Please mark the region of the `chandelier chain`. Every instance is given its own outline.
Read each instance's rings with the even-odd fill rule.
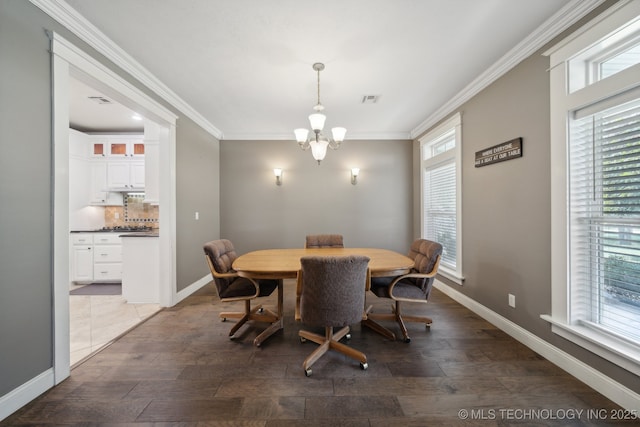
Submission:
[[[318,69],[317,72],[317,104],[320,105],[320,69]]]

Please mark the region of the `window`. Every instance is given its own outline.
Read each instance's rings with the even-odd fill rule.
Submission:
[[[584,117],[570,119],[569,154],[569,238],[571,251],[570,266],[570,286],[573,290],[572,309],[574,320],[580,324],[603,328],[609,333],[640,343],[640,98]]]
[[[552,314],[541,316],[550,322],[554,332],[635,373],[640,374],[640,50],[640,2],[631,2],[614,6],[584,31],[549,52],[551,59],[551,122],[552,242]]]
[[[421,157],[422,230],[421,234],[423,238],[439,242],[443,245],[443,252],[439,272],[457,283],[462,283],[460,208],[460,131],[461,125],[460,114],[456,115],[420,139]]]

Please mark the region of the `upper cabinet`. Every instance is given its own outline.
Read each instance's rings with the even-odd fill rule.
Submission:
[[[91,140],[89,156],[95,158],[113,158],[117,159],[128,158],[143,158],[145,154],[145,147],[143,139],[143,135],[92,135]]]
[[[117,141],[113,141],[108,144],[109,152],[110,157],[140,157],[145,155],[145,147],[141,136],[141,140]]]
[[[107,154],[108,143],[105,141],[93,141],[90,146],[91,150],[90,156],[95,157],[105,157]]]

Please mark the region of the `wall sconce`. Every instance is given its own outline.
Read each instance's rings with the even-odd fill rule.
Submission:
[[[356,185],[357,183],[357,179],[359,172],[360,169],[358,168],[352,168],[351,171],[351,183],[352,185]]]
[[[276,185],[280,186],[281,184],[282,186],[282,169],[280,168],[274,168],[273,171],[276,178]]]

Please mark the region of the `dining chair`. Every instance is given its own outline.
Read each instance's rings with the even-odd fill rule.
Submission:
[[[321,345],[304,360],[303,367],[306,376],[310,376],[312,372],[311,367],[319,358],[330,350],[334,350],[360,362],[361,369],[366,370],[368,367],[366,355],[338,341],[344,337],[351,339],[349,325],[362,321],[365,298],[365,290],[368,278],[368,264],[370,259],[366,256],[352,255],[350,256],[305,256],[300,259],[301,269],[298,274],[302,281],[301,306],[300,312],[302,322],[308,326],[325,327],[324,336],[304,330],[299,330],[299,335],[302,342],[309,340]],[[334,333],[334,327],[340,327],[338,331]]]
[[[343,240],[343,236],[340,234],[317,234],[315,235],[307,235],[306,237],[305,248],[344,248]]]
[[[271,295],[275,289],[282,285],[282,280],[265,279],[255,280],[248,278],[240,277],[232,268],[233,261],[237,258],[237,253],[231,241],[227,239],[221,239],[208,242],[204,245],[204,251],[220,301],[223,302],[244,301],[244,312],[220,312],[219,317],[224,321],[229,318],[240,320],[229,331],[229,337],[233,339],[237,331],[250,320],[271,323],[279,321],[279,315],[259,305],[251,308],[251,300],[260,297],[265,297]],[[254,344],[258,347],[266,337],[262,335],[271,333],[267,330],[254,339]]]
[[[371,313],[372,306],[368,307],[365,313],[365,319],[362,324],[395,341],[395,334],[390,330],[377,323],[376,320],[395,320],[400,327],[405,343],[411,342],[405,322],[417,322],[424,323],[428,329],[432,322],[431,318],[425,316],[401,315],[401,303],[410,302],[427,303],[429,298],[433,283],[438,270],[443,248],[440,243],[424,239],[417,239],[411,245],[408,256],[414,260],[414,265],[410,273],[395,277],[379,277],[371,278],[370,289],[376,296],[393,299],[395,303],[392,307],[392,313]]]
[[[314,235],[306,235],[305,249],[326,248],[344,248],[343,237],[341,234],[316,234]],[[296,304],[295,319],[300,320],[299,310],[301,286],[302,286],[299,277],[296,284]]]

